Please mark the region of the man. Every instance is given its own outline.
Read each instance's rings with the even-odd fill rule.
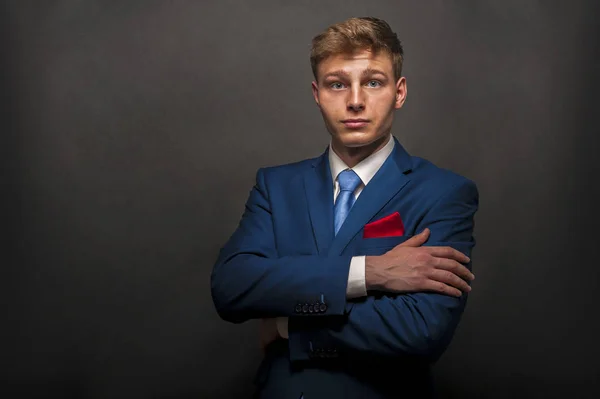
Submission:
[[[332,26],[312,40],[311,63],[315,79],[311,87],[331,139],[328,149],[319,157],[287,165],[260,169],[238,228],[222,249],[212,272],[212,294],[217,311],[223,319],[237,324],[250,319],[261,319],[261,343],[266,354],[256,376],[258,398],[278,399],[431,397],[433,393],[429,366],[438,359],[449,343],[463,311],[472,276],[469,256],[474,245],[473,220],[478,204],[478,190],[473,182],[420,158],[410,156],[390,132],[395,110],[401,108],[407,96],[406,79],[401,76],[403,52],[400,42],[387,23],[375,18],[353,18]]]

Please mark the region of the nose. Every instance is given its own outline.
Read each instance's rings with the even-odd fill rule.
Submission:
[[[347,103],[347,109],[355,112],[360,111],[365,109],[365,103],[364,98],[361,87],[354,86],[349,92],[349,97]]]

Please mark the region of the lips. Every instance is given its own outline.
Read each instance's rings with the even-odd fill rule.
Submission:
[[[369,122],[369,120],[363,119],[348,119],[346,120],[342,120],[342,123],[348,128],[353,129],[365,127]]]

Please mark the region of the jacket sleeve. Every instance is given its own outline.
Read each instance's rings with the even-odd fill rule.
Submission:
[[[211,275],[211,293],[217,312],[224,320],[237,323],[256,318],[291,316],[301,314],[309,314],[317,316],[334,315],[343,315],[347,309],[346,292],[351,256],[328,257],[312,255],[288,257],[278,257],[273,228],[271,211],[264,169],[258,169],[256,183],[248,198],[242,218],[236,230],[220,251]]]
[[[291,360],[304,360],[316,357],[328,357],[374,355],[387,357],[404,356],[413,356],[430,361],[436,360],[445,350],[453,335],[466,304],[467,294],[457,297],[427,292],[405,294],[371,293],[367,297],[351,301],[347,306],[348,314],[320,319],[297,317],[292,317],[289,322],[289,343]],[[427,227],[432,231],[425,246],[451,246],[470,257],[475,243],[473,235],[474,217],[478,207],[478,192],[474,183],[465,179],[457,186],[439,198],[417,227],[418,232]],[[466,266],[471,269],[471,264]]]

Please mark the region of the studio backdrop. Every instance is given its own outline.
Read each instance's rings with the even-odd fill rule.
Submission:
[[[310,39],[329,25],[352,16],[375,16],[387,20],[404,44],[408,99],[397,115],[393,133],[408,151],[476,181],[480,194],[480,209],[476,216],[473,290],[453,343],[434,369],[438,390],[447,398],[600,398],[598,326],[598,147],[598,1],[247,1],[3,1],[0,11],[1,55],[0,92],[3,234],[2,268],[1,389],[4,398],[249,398],[260,355],[256,321],[234,326],[219,319],[211,302],[209,276],[219,249],[236,227],[258,168],[318,156],[330,141],[311,94]]]

